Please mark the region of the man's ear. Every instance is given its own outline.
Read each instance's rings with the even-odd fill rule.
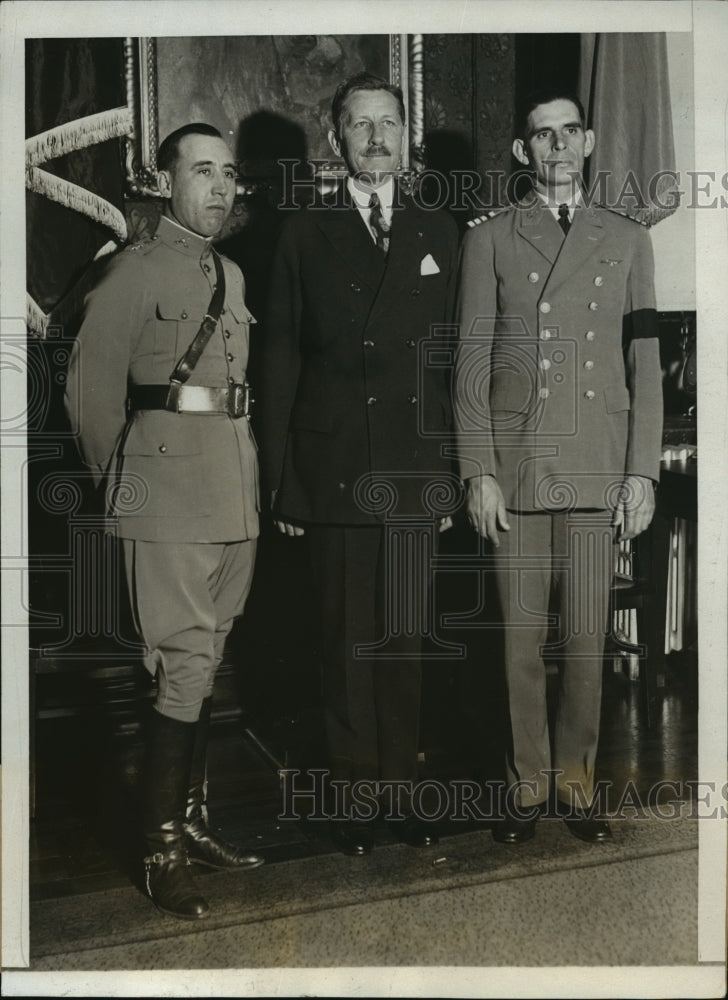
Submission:
[[[336,156],[341,156],[341,145],[336,132],[334,129],[330,129],[328,133],[328,140],[331,147]]]
[[[527,150],[523,140],[520,137],[514,140],[512,147],[512,152],[515,158],[521,163],[525,165],[530,163]]]
[[[584,153],[585,157],[589,156],[593,150],[595,146],[595,135],[592,129],[586,129],[585,132],[585,142]]]
[[[166,198],[171,197],[172,191],[172,183],[171,172],[167,170],[160,170],[157,174],[157,183],[158,189],[161,195]]]

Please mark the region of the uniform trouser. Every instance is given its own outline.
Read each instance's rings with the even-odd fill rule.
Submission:
[[[319,604],[322,633],[322,677],[325,724],[331,776],[342,780],[415,780],[416,768],[421,678],[420,654],[421,637],[392,634],[392,622],[386,622],[387,588],[397,581],[387,581],[386,533],[384,527],[313,526],[308,527],[313,579]],[[355,645],[376,643],[385,638],[388,630],[387,658],[379,659],[356,654]]]
[[[505,626],[505,668],[512,738],[505,762],[509,784],[518,783],[515,801],[525,807],[546,801],[548,794],[548,771],[553,768],[557,799],[565,803],[588,804],[592,800],[600,718],[603,652],[613,567],[612,511],[578,511],[566,514],[509,513],[510,532],[500,532],[496,560],[496,578]],[[549,628],[549,611],[556,612],[559,638],[547,650],[557,656],[560,666],[560,684],[555,721],[553,749],[549,740],[546,694],[546,671],[541,656]]]
[[[144,664],[157,680],[156,708],[161,714],[186,722],[196,722],[203,700],[211,695],[216,671],[222,659],[225,641],[236,617],[242,613],[251,584],[257,540],[223,543],[168,543],[124,539],[124,557],[127,580],[136,627],[147,648]]]

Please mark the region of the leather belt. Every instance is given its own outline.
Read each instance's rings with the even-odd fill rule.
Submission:
[[[248,383],[231,385],[226,387],[216,387],[182,384],[174,381],[166,385],[137,385],[130,388],[128,399],[128,406],[130,411],[163,409],[171,412],[192,413],[225,413],[234,418],[250,417],[253,401],[251,388]]]

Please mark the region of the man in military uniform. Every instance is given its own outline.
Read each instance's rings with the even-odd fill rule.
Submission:
[[[595,141],[577,97],[554,90],[533,95],[523,110],[521,131],[513,146],[515,157],[534,172],[534,189],[524,200],[474,227],[464,241],[459,316],[461,339],[455,385],[455,407],[462,478],[467,481],[469,518],[477,531],[494,545],[496,578],[505,622],[505,665],[511,728],[507,760],[508,792],[505,818],[493,828],[495,839],[516,844],[533,836],[537,817],[549,793],[548,773],[553,767],[556,797],[568,809],[565,818],[573,834],[589,841],[603,841],[612,835],[608,823],[592,811],[600,714],[602,657],[613,563],[613,539],[633,539],[648,526],[654,511],[654,484],[659,478],[662,401],[651,244],[646,229],[619,214],[583,202],[578,181]],[[545,671],[541,657],[552,610],[558,610],[559,640],[551,649],[561,659],[561,678],[553,747],[548,739]]]
[[[403,518],[438,525],[439,518],[422,503],[429,483],[448,483],[449,463],[441,457],[442,436],[449,432],[451,409],[443,372],[422,364],[421,348],[433,325],[447,321],[449,296],[456,267],[457,236],[453,221],[442,212],[424,211],[402,192],[393,175],[401,160],[405,114],[401,91],[371,74],[360,74],[340,86],[334,98],[329,140],[335,154],[344,158],[350,175],[336,192],[290,218],[284,225],[273,266],[261,378],[261,457],[279,531],[308,537],[321,625],[324,713],[331,774],[338,782],[415,780],[421,676],[419,636],[387,631],[388,594],[401,583],[387,577],[386,518]],[[374,844],[370,825],[356,822],[347,808],[330,829],[337,848],[350,855],[367,854]],[[417,848],[436,843],[437,835],[404,804],[398,820],[385,803],[395,836]],[[387,657],[356,653],[356,646],[373,646],[387,639]]]
[[[148,650],[144,663],[158,681],[143,779],[143,824],[149,855],[146,859],[148,892],[160,910],[185,919],[203,918],[210,909],[191,878],[188,861],[218,868],[250,869],[263,860],[220,839],[208,826],[206,806],[206,753],[213,682],[234,618],[241,614],[250,587],[258,532],[257,457],[246,414],[245,382],[250,316],[244,301],[244,280],[237,266],[217,255],[211,244],[231,211],[235,192],[235,163],[219,132],[207,124],[191,124],[172,133],[160,146],[158,184],[166,205],[155,236],[147,242],[131,246],[114,258],[86,302],[85,315],[70,363],[67,394],[69,415],[78,414],[77,432],[82,456],[98,483],[102,483],[123,544],[127,580],[138,630]]]

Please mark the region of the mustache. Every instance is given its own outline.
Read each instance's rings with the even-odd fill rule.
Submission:
[[[368,148],[364,154],[366,156],[391,155],[390,150],[384,144],[379,146],[373,146]]]

